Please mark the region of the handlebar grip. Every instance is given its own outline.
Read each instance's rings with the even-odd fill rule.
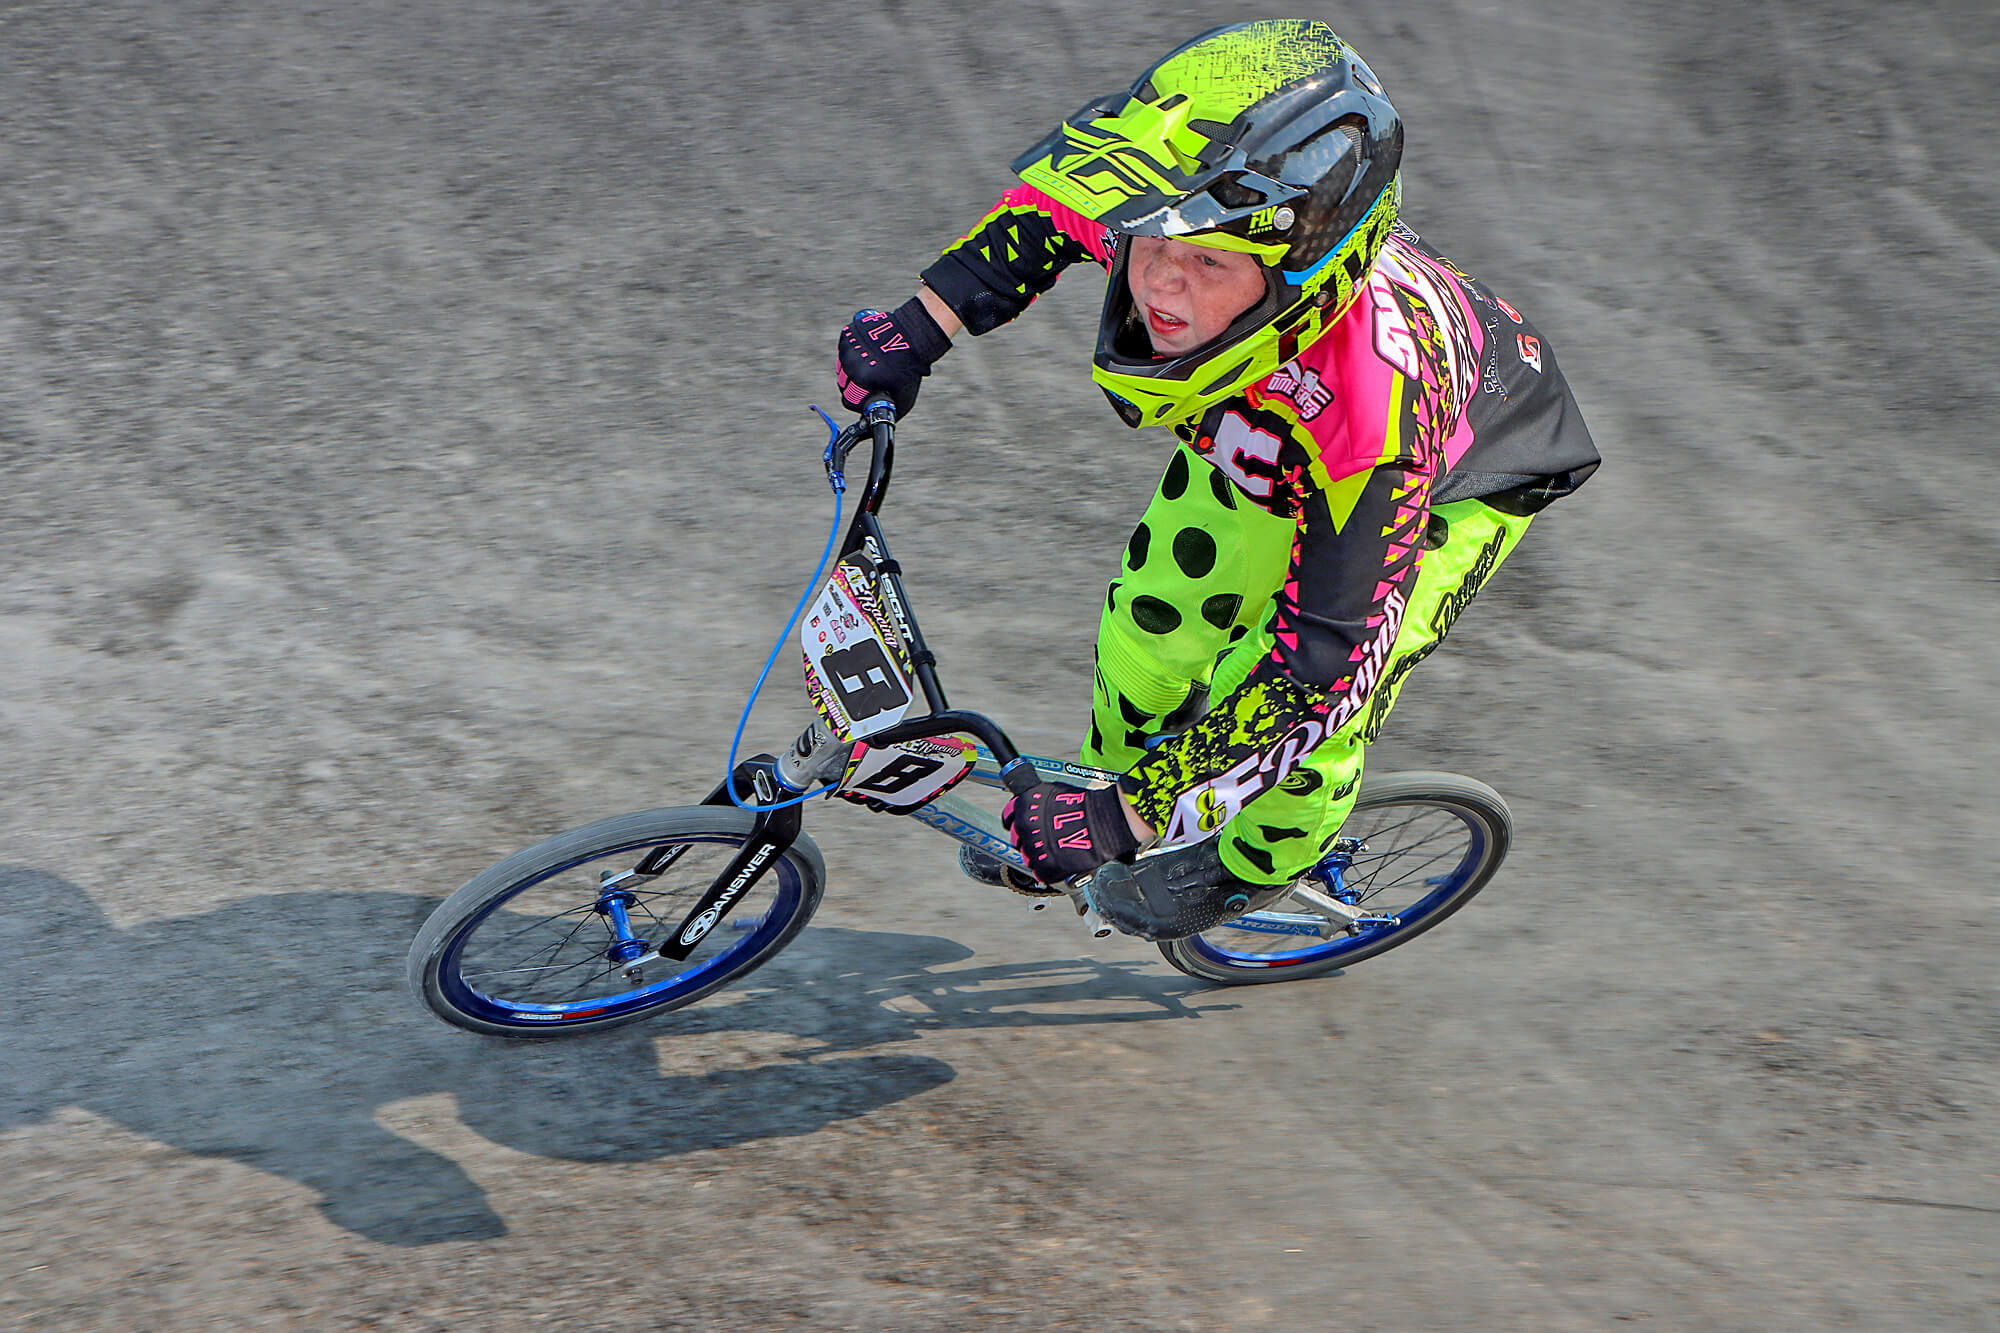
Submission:
[[[1024,758],[1017,757],[1001,767],[999,775],[1010,791],[1017,796],[1023,796],[1043,780],[1038,770]]]

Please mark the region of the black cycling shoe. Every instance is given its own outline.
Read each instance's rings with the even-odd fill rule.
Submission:
[[[1223,868],[1214,838],[1127,864],[1112,861],[1093,873],[1084,890],[1087,900],[1104,919],[1123,932],[1154,941],[1184,938],[1205,931],[1243,914],[1261,909],[1285,895],[1291,884],[1269,885],[1240,881]]]
[[[1063,888],[1042,883],[1024,870],[966,845],[962,845],[959,856],[962,872],[971,879],[983,883],[1007,888],[1018,894],[1034,897],[1060,896],[1067,891]]]

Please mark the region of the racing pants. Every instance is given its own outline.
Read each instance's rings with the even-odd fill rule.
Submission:
[[[1259,507],[1195,452],[1182,445],[1129,543],[1100,621],[1090,734],[1080,754],[1083,763],[1123,772],[1143,756],[1145,740],[1167,729],[1165,719],[1205,688],[1210,698],[1224,699],[1275,646],[1268,621],[1273,597],[1287,577],[1296,520]],[[1438,645],[1468,603],[1516,544],[1530,521],[1471,499],[1433,507],[1424,553],[1388,663],[1363,708],[1272,789],[1259,793],[1217,831],[1221,862],[1230,873],[1252,883],[1288,883],[1310,869],[1332,844],[1358,792],[1366,746],[1376,739],[1407,674]],[[1182,551],[1215,552],[1214,561],[1180,559]],[[1181,536],[1195,528],[1213,541]]]

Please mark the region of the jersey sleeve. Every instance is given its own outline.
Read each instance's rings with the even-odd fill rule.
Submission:
[[[1433,467],[1422,458],[1389,462],[1304,495],[1287,581],[1274,598],[1269,625],[1274,646],[1235,687],[1218,678],[1223,694],[1189,729],[1140,760],[1120,782],[1138,813],[1169,842],[1200,838],[1233,817],[1254,797],[1277,786],[1301,760],[1365,708],[1388,663],[1417,570],[1429,513],[1428,493]]]
[[[923,282],[945,302],[973,335],[983,334],[1012,320],[1052,286],[1065,267],[1087,258],[1109,266],[1111,232],[1026,185],[1009,189],[968,234],[948,248],[921,275]]]

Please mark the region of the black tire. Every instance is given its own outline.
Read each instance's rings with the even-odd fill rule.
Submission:
[[[600,871],[628,871],[650,850],[672,844],[688,848],[661,875],[629,886],[631,921],[643,939],[665,939],[740,847],[753,829],[754,815],[729,807],[699,806],[646,811],[612,817],[547,839],[481,872],[442,903],[421,928],[408,955],[406,977],[415,996],[443,1020],[473,1031],[511,1037],[545,1037],[599,1031],[691,1003],[758,968],[797,936],[819,905],[824,878],[824,858],[804,834],[765,870],[684,962],[656,959],[636,983],[608,956],[614,935],[598,907]]]
[[[1506,856],[1512,837],[1512,817],[1502,797],[1485,783],[1440,771],[1364,776],[1359,796],[1340,833],[1359,838],[1368,846],[1343,874],[1340,898],[1395,923],[1364,926],[1330,940],[1303,934],[1299,914],[1284,912],[1284,901],[1186,939],[1164,942],[1159,946],[1168,963],[1191,976],[1228,985],[1265,984],[1323,975],[1394,949],[1435,927],[1465,905],[1487,884]],[[1295,948],[1270,943],[1306,939],[1315,941]]]

